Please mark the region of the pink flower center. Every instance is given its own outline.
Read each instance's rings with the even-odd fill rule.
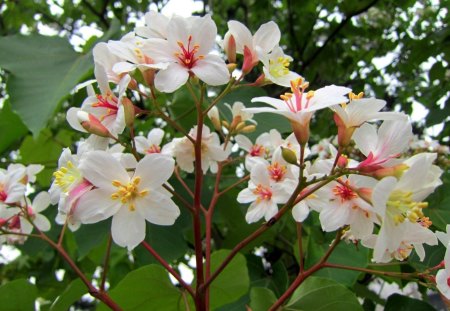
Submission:
[[[258,184],[257,188],[252,192],[256,195],[258,195],[257,201],[268,200],[270,200],[272,196],[272,192],[270,188],[268,187],[264,187],[263,185],[259,184]]]
[[[104,96],[99,94],[97,95],[96,95],[98,102],[92,104],[92,107],[99,108],[104,108],[106,109],[106,113],[101,116],[100,121],[103,121],[103,119],[109,116],[112,116],[117,114],[118,108],[117,103],[117,99],[111,96]]]
[[[19,229],[21,228],[20,221],[20,217],[17,215],[16,215],[11,218],[10,217],[9,226],[8,224],[9,229]]]
[[[344,185],[340,184],[334,187],[333,190],[332,190],[335,196],[340,197],[341,201],[342,202],[351,200],[357,197],[357,195],[349,186],[349,182],[350,181],[346,180]]]
[[[261,145],[256,144],[252,146],[249,153],[252,156],[263,156],[263,155],[265,152],[265,148]]]
[[[205,57],[202,55],[196,55],[197,52],[200,47],[197,43],[192,45],[192,38],[191,34],[188,38],[188,43],[186,48],[183,43],[184,42],[178,41],[177,43],[181,50],[181,52],[176,52],[175,55],[183,65],[189,69],[191,69],[199,59],[203,59]]]
[[[5,191],[1,190],[0,191],[0,201],[5,202],[7,198],[7,193]]]
[[[450,277],[448,278],[447,279],[447,284],[450,288]]]
[[[150,146],[146,151],[147,154],[158,153],[162,152],[161,151],[161,148],[157,145],[154,144]]]
[[[270,174],[271,179],[277,182],[278,182],[283,178],[286,173],[286,167],[285,165],[281,165],[277,162],[276,162],[271,165],[268,166],[269,176]]]

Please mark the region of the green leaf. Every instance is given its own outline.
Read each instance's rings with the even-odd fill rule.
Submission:
[[[26,279],[22,279],[12,281],[0,286],[0,292],[1,310],[6,311],[27,311],[35,309],[35,300],[37,297],[37,290],[35,285],[30,284]]]
[[[328,279],[317,277],[308,277],[294,292],[291,298],[287,304],[284,310],[321,311],[330,310],[337,311],[350,311],[363,310],[354,293],[342,285],[334,281]]]
[[[365,268],[369,262],[368,249],[364,247],[358,247],[352,244],[340,243],[334,250],[328,260],[328,262],[335,264],[340,264],[349,266]],[[356,281],[361,272],[339,269],[329,268],[322,269],[314,275],[324,277],[331,279],[348,286],[352,286]],[[308,245],[306,260],[306,266],[310,267],[316,263],[325,253],[329,246],[329,240],[321,240],[317,237],[311,236]]]
[[[7,88],[12,108],[20,116],[22,120],[35,136],[43,129],[60,103],[86,74],[92,66],[91,56],[76,53],[65,39],[58,37],[51,37],[33,34],[29,36],[16,35],[0,38],[0,67],[9,72]]]
[[[248,291],[250,282],[245,258],[242,254],[238,253],[228,265],[210,285],[210,306],[212,310],[237,300]],[[219,250],[211,254],[211,271],[215,271],[225,259],[230,252],[227,250]]]
[[[450,195],[449,197],[450,189],[450,172],[446,171],[441,177],[443,184],[438,188],[435,191],[427,200],[429,204],[428,203],[428,208],[424,209],[425,215],[429,217],[433,223],[439,230],[444,231],[446,230],[446,226],[450,221]]]
[[[87,289],[84,283],[79,279],[73,280],[61,294],[53,303],[50,308],[50,311],[62,311],[69,310],[71,305],[79,299],[83,294],[87,293]]]
[[[436,311],[433,307],[427,303],[423,301],[404,296],[398,294],[394,294],[388,297],[384,310],[387,311],[407,311],[411,310],[418,311]]]
[[[27,133],[27,129],[18,116],[12,111],[10,106],[9,101],[5,101],[4,105],[0,110],[0,154],[2,153],[15,142]]]
[[[155,265],[149,265],[133,271],[126,275],[125,277],[110,293],[111,298],[124,310],[131,311],[136,311],[140,310],[145,311],[149,310],[172,311],[184,310],[184,301],[181,292],[171,283],[167,272],[161,266]],[[109,310],[104,304],[100,304],[98,310]]]
[[[106,220],[96,224],[92,224],[82,225],[78,230],[74,232],[75,239],[77,243],[78,247],[78,258],[81,259],[85,257],[90,251],[97,247],[104,245],[107,237],[110,231],[111,224],[111,220]]]
[[[250,294],[250,306],[252,310],[253,311],[265,311],[267,310],[276,302],[277,298],[274,293],[270,290],[266,288],[259,287],[255,287],[251,289]]]

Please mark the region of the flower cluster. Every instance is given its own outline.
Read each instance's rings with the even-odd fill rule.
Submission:
[[[426,152],[407,156],[406,151],[413,138],[412,125],[404,113],[383,111],[387,102],[374,98],[365,98],[363,93],[355,94],[349,87],[330,85],[313,90],[305,79],[288,68],[293,59],[279,47],[280,31],[274,22],[263,24],[254,35],[240,22],[230,21],[222,45],[228,64],[216,50],[217,28],[210,16],[184,18],[177,16],[169,18],[155,12],[148,12],[145,25],[126,35],[120,40],[97,44],[94,49],[95,75],[98,91],[91,85],[87,86],[88,96],[80,107],[71,107],[67,113],[67,121],[76,130],[92,135],[78,144],[75,154],[68,147],[62,152],[49,194],[44,192],[37,195],[32,203],[23,199],[27,182],[32,181],[41,167],[12,165],[6,170],[0,170],[0,229],[4,234],[20,233],[19,239],[32,231],[33,225],[41,231],[49,230],[50,224],[40,213],[50,202],[58,206],[57,223],[76,231],[82,224],[92,224],[111,218],[112,239],[117,244],[131,250],[145,240],[146,222],[166,226],[173,225],[181,212],[173,197],[178,195],[169,182],[173,174],[189,191],[195,203],[183,202],[189,209],[210,212],[201,205],[200,191],[193,192],[178,174],[195,174],[196,191],[205,174],[220,174],[224,165],[239,165],[249,173],[244,178],[233,176],[237,181],[234,185],[248,184],[237,195],[235,209],[241,204],[249,204],[245,217],[248,223],[276,220],[287,211],[292,211],[293,221],[301,223],[315,212],[324,232],[339,231],[338,237],[373,249],[373,261],[384,263],[393,260],[405,260],[414,250],[422,261],[425,256],[424,245],[438,245],[438,237],[447,246],[450,234],[430,231],[431,220],[423,214],[428,205],[424,200],[440,185],[442,170],[434,164],[436,153]],[[259,77],[247,85],[253,87],[272,83],[291,89],[278,98],[266,96],[253,98],[250,109],[241,101],[219,104],[224,95],[240,87],[248,73],[259,70]],[[170,116],[170,103],[162,104],[158,97],[165,93],[171,93],[186,85],[195,102],[198,122],[185,128]],[[336,143],[327,140],[311,147],[311,123],[316,114],[327,108],[334,114],[330,122],[336,129]],[[276,128],[261,134],[253,141],[247,135],[259,127],[253,117],[262,113],[282,115],[293,130],[282,134]],[[178,131],[166,130],[164,125],[135,135],[136,117],[144,118],[155,114]],[[437,273],[437,288],[446,296],[450,296],[450,255],[446,252],[444,268]],[[225,85],[215,100],[208,97],[207,86],[214,86],[216,93],[221,85]],[[221,180],[218,176],[214,195],[221,196],[218,190]],[[141,104],[133,103],[134,98],[142,99]],[[204,123],[207,116],[213,128]],[[232,74],[237,67],[238,78]]]

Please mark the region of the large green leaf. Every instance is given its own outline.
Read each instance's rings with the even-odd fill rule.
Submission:
[[[212,310],[237,300],[248,291],[250,282],[245,258],[243,255],[238,253],[217,278],[210,286],[210,306]],[[214,252],[211,256],[211,271],[215,271],[218,267],[225,259],[230,252],[227,250],[221,250]]]
[[[251,289],[250,294],[250,306],[252,311],[265,311],[267,310],[276,302],[277,298],[274,293],[270,290],[266,288],[259,287],[255,287]]]
[[[429,203],[429,207],[424,210],[425,214],[429,217],[433,223],[439,230],[444,231],[446,230],[446,226],[450,221],[450,198],[449,194],[450,190],[450,172],[446,171],[441,177],[443,184],[438,188],[435,191],[427,200]]]
[[[328,310],[339,311],[358,311],[363,310],[354,293],[352,292],[344,286],[334,281],[318,277],[308,277],[293,294],[286,306],[284,310],[309,311],[324,311]]]
[[[130,311],[136,311],[140,310],[145,311],[149,310],[172,311],[185,310],[184,305],[183,294],[171,283],[167,272],[161,266],[155,265],[149,265],[130,272],[110,293],[111,298],[125,310]],[[104,304],[100,304],[98,310],[109,310]]]
[[[17,35],[0,38],[0,67],[9,72],[7,88],[12,108],[21,118],[26,125],[36,136],[52,116],[56,108],[75,86],[88,72],[92,65],[91,56],[76,53],[65,39],[57,37],[51,37],[39,35],[22,36]]]
[[[427,303],[423,301],[404,296],[398,294],[394,294],[388,297],[384,310],[387,311],[407,311],[411,310],[418,311],[436,311],[433,307]]]
[[[17,115],[11,109],[11,107],[8,101],[6,101],[3,106],[0,110],[0,153],[6,150],[9,146],[15,142],[21,137],[27,133],[27,129],[23,123]]]
[[[25,279],[18,279],[0,286],[0,292],[1,310],[6,311],[23,311],[34,310],[35,300],[37,297],[37,290],[35,286],[31,284]]]
[[[50,311],[62,311],[69,310],[70,306],[76,301],[84,294],[87,293],[87,289],[84,283],[79,278],[72,281],[65,290],[61,294],[53,303],[50,308]]]

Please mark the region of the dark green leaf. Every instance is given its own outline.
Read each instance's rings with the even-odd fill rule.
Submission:
[[[53,303],[50,308],[51,311],[64,311],[69,310],[70,306],[76,301],[83,295],[87,293],[87,289],[84,283],[79,279],[74,279],[68,286],[61,294]]]
[[[253,311],[265,311],[267,310],[276,302],[277,298],[274,293],[270,290],[266,288],[259,287],[255,287],[251,289],[250,294],[250,306],[252,310]]]
[[[427,303],[423,301],[404,296],[398,294],[394,294],[388,297],[384,310],[387,311],[407,311],[411,310],[418,311],[436,311],[433,307]]]
[[[339,311],[358,311],[363,310],[356,297],[351,291],[342,285],[334,281],[318,277],[309,277],[303,282],[297,290],[295,290],[291,298],[288,302],[284,310],[289,311],[299,310],[306,311],[324,311],[328,310]]]
[[[46,124],[60,103],[86,74],[92,66],[91,56],[77,54],[65,39],[58,37],[50,37],[38,35],[21,36],[0,37],[0,67],[10,73],[7,83],[8,92],[12,108],[16,112],[31,131],[36,136]]]
[[[116,287],[111,290],[110,295],[113,300],[121,306],[123,310],[132,311],[136,311],[140,310],[145,311],[149,310],[172,311],[184,310],[184,303],[182,293],[170,281],[167,271],[159,265],[149,265],[130,272]],[[108,310],[108,308],[102,303],[97,310]]]
[[[35,309],[35,300],[37,297],[37,290],[35,286],[31,284],[25,279],[20,279],[12,281],[0,286],[0,293],[1,309],[5,311],[27,311]]]
[[[11,109],[11,107],[8,101],[6,101],[3,106],[0,110],[0,154],[2,153],[12,144],[18,140],[27,133],[27,129],[23,123],[17,115]]]
[[[212,310],[234,301],[238,299],[242,296],[247,293],[249,286],[250,280],[249,280],[245,257],[241,254],[238,253],[217,278],[210,286],[210,306]],[[230,251],[224,250],[215,251],[211,256],[211,271],[215,271],[228,255]]]

